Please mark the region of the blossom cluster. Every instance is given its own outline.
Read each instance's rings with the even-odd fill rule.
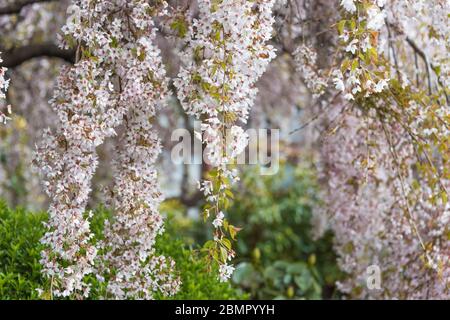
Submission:
[[[406,38],[414,41],[417,46],[423,53],[422,60],[425,56],[424,64],[428,74],[429,80],[428,85],[434,86],[435,82],[442,89],[448,88],[450,84],[450,76],[448,51],[450,47],[449,37],[450,33],[448,12],[450,12],[450,1],[432,0],[429,1],[421,0],[415,1],[387,1],[385,6],[387,13],[386,18],[392,29],[391,39],[394,37],[402,41]],[[420,66],[417,61],[408,65],[397,59],[398,66],[407,71],[411,79],[417,80]],[[409,46],[399,46],[397,55],[412,53]],[[394,56],[394,50],[390,50],[390,54]],[[419,53],[414,52],[415,56]]]
[[[271,38],[273,19],[272,14],[273,0],[246,1],[242,0],[227,0],[219,1],[199,0],[199,18],[195,19],[186,37],[186,49],[182,53],[183,66],[174,82],[180,102],[187,113],[202,119],[201,132],[196,133],[204,145],[204,160],[215,168],[208,179],[199,184],[209,203],[205,208],[205,218],[213,215],[213,224],[215,228],[214,243],[210,243],[205,247],[220,265],[220,280],[224,281],[231,275],[233,266],[227,265],[234,255],[229,239],[224,236],[227,231],[233,239],[237,229],[227,222],[221,208],[227,205],[231,197],[229,186],[238,179],[235,170],[230,170],[227,166],[246,147],[248,138],[237,122],[246,123],[250,109],[253,104],[257,91],[255,84],[275,55],[273,47],[265,43]]]
[[[171,258],[155,255],[155,238],[163,232],[163,217],[157,212],[163,193],[157,184],[156,159],[162,148],[159,138],[167,134],[162,126],[157,135],[153,120],[167,114],[171,125],[164,126],[167,131],[180,119],[170,108],[161,108],[170,94],[161,55],[170,59],[169,71],[178,72],[180,50],[183,67],[174,82],[179,99],[185,111],[203,121],[197,136],[203,143],[207,172],[197,184],[207,201],[203,217],[211,219],[215,237],[202,248],[219,266],[219,280],[226,281],[235,270],[230,260],[235,256],[232,243],[239,229],[228,222],[226,213],[233,196],[229,189],[238,178],[233,159],[246,148],[248,138],[243,125],[297,127],[297,116],[312,118],[318,126],[310,126],[299,135],[289,135],[288,160],[297,161],[299,153],[319,147],[319,170],[324,186],[324,201],[328,222],[335,235],[335,245],[339,266],[347,275],[338,285],[339,290],[350,298],[449,298],[450,257],[448,192],[450,177],[448,147],[450,143],[448,90],[450,79],[448,50],[450,1],[436,0],[275,0],[225,0],[173,1],[175,15],[156,20],[168,21],[179,36],[175,46],[168,42],[166,30],[158,31],[152,18],[166,10],[165,1],[77,0],[68,9],[69,17],[60,38],[64,48],[76,49],[76,65],[62,68],[50,109],[47,102],[54,85],[54,73],[61,65],[58,59],[37,58],[7,72],[13,86],[8,90],[8,99],[17,115],[2,128],[0,147],[7,160],[0,163],[0,192],[7,201],[21,203],[10,183],[20,169],[28,199],[35,205],[37,188],[26,164],[43,127],[49,126],[39,144],[36,160],[51,202],[42,262],[54,296],[86,297],[89,293],[86,276],[92,272],[105,283],[105,298],[153,298],[158,291],[170,295],[178,290],[180,283]],[[65,18],[64,12],[69,1],[27,4],[18,14],[0,15],[1,47],[7,51],[29,45],[50,43]],[[102,187],[98,165],[104,164],[103,170],[113,174],[109,198],[114,217],[104,225],[105,240],[95,244],[89,225],[88,200],[94,202],[91,190]],[[370,289],[367,285],[367,269],[372,264],[381,269],[381,289]],[[9,85],[4,68],[0,68],[0,109],[4,106],[5,91]],[[273,32],[277,35],[270,41],[284,53],[274,60],[274,49],[267,43]],[[317,127],[321,130],[321,144],[311,143]],[[173,170],[164,176],[169,181],[177,172]]]
[[[339,39],[343,44],[345,51],[348,55],[338,68],[333,71],[333,81],[336,90],[341,91],[346,99],[350,101],[355,99],[356,95],[362,95],[366,98],[374,93],[379,93],[387,88],[389,79],[389,71],[382,68],[374,68],[375,64],[372,62],[377,60],[377,53],[378,32],[384,24],[385,12],[382,7],[384,6],[384,1],[362,1],[357,4],[360,8],[356,16],[357,7],[354,0],[342,0],[341,3],[346,13],[343,19],[338,22]]]
[[[163,218],[159,213],[158,209],[162,196],[158,186],[155,165],[157,158],[161,151],[161,145],[157,133],[150,122],[165,103],[168,84],[159,49],[154,45],[156,25],[145,14],[149,8],[145,1],[134,1],[131,17],[137,32],[142,32],[142,36],[134,44],[136,51],[121,52],[124,64],[124,71],[121,100],[123,104],[129,106],[124,132],[117,146],[117,157],[114,162],[115,176],[112,192],[112,205],[116,214],[112,223],[107,222],[105,226],[105,253],[102,260],[110,275],[106,291],[114,297],[120,299],[135,298],[152,299],[155,292],[160,292],[165,295],[176,294],[180,285],[180,280],[174,273],[174,260],[155,254],[154,246],[156,237],[164,231]],[[133,39],[127,39],[126,33],[122,32],[115,35],[117,41],[132,43]]]
[[[3,67],[0,67],[0,99],[5,99],[6,97],[5,93],[8,88],[9,84],[9,80],[5,79],[5,76],[7,69]],[[5,123],[8,118],[1,110],[0,113],[0,123]],[[7,110],[9,114],[10,112],[10,106],[7,107]],[[1,54],[0,56],[0,64],[2,63]]]
[[[157,11],[159,7],[152,7],[145,1],[97,1],[82,0],[74,2],[68,9],[69,17],[63,29],[62,45],[66,47],[75,46],[78,60],[73,67],[62,69],[51,104],[59,119],[60,126],[56,132],[46,131],[36,154],[36,162],[44,179],[44,187],[51,201],[47,226],[48,230],[42,240],[46,247],[42,254],[43,271],[52,281],[52,294],[59,296],[80,295],[84,297],[89,296],[89,285],[84,282],[85,276],[93,272],[98,248],[93,244],[89,224],[90,215],[84,217],[91,187],[91,180],[98,164],[96,149],[106,138],[115,136],[117,127],[126,120],[125,148],[118,157],[119,166],[128,168],[116,175],[115,202],[117,213],[111,230],[122,229],[116,234],[109,231],[109,224],[106,225],[107,242],[102,247],[101,264],[109,267],[104,271],[116,275],[110,279],[109,292],[115,298],[142,297],[150,298],[153,291],[172,293],[178,289],[178,279],[166,274],[173,264],[164,257],[152,257],[154,237],[162,231],[162,220],[157,211],[160,197],[156,182],[156,173],[152,165],[160,150],[157,137],[151,130],[150,121],[166,91],[164,73],[158,50],[153,43],[155,30],[150,12]],[[124,288],[120,282],[125,278],[129,280]],[[165,283],[158,282],[165,279],[172,281]],[[131,226],[138,223],[138,230]],[[119,250],[118,245],[125,246]]]
[[[336,99],[326,116],[332,134],[328,135],[321,150],[321,174],[327,188],[325,199],[329,216],[329,224],[335,234],[335,247],[338,254],[340,268],[350,276],[338,284],[339,289],[350,297],[370,298],[422,299],[426,298],[449,299],[450,249],[448,239],[448,230],[450,209],[447,192],[450,183],[448,150],[449,140],[449,129],[444,119],[448,119],[450,110],[444,89],[433,96],[431,82],[409,81],[407,76],[411,64],[399,62],[397,49],[394,45],[390,28],[397,23],[390,22],[381,30],[386,17],[393,19],[398,8],[396,1],[341,1],[345,18],[336,24],[345,53],[341,68],[333,70],[335,89],[344,93],[344,100]],[[382,272],[380,288],[372,289],[367,284],[367,268],[372,265],[378,266]],[[440,46],[431,45],[421,49],[424,59]],[[384,51],[385,36],[390,43],[388,52]],[[429,19],[420,16],[413,19],[421,21]],[[369,36],[368,47],[362,40]],[[416,66],[416,76],[419,80],[419,71]],[[424,82],[427,89],[420,88]]]
[[[322,150],[322,178],[326,181],[327,189],[325,197],[329,214],[329,223],[335,235],[335,247],[340,268],[351,276],[338,283],[339,290],[345,294],[354,298],[421,299],[425,298],[448,299],[450,249],[447,237],[450,214],[450,205],[441,201],[433,204],[428,189],[420,190],[414,182],[414,165],[416,161],[413,148],[400,124],[384,124],[365,116],[355,108],[342,116],[341,129],[327,139]],[[380,288],[373,289],[367,285],[368,267],[374,265],[382,271]],[[330,113],[335,115],[342,106],[338,104]],[[400,169],[395,161],[403,164]]]
[[[297,48],[293,54],[295,59],[297,71],[301,74],[308,88],[313,94],[314,98],[320,97],[324,93],[327,86],[327,80],[322,74],[321,70],[317,70],[317,52],[312,48],[305,45],[302,45]]]

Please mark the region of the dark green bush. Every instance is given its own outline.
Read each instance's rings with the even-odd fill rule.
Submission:
[[[47,215],[40,213],[33,214],[20,209],[14,211],[8,208],[4,202],[0,201],[0,299],[35,299],[39,297],[36,289],[45,285],[40,273],[41,267],[39,262],[41,247],[39,241],[45,232],[42,223]]]
[[[41,267],[39,262],[41,247],[39,240],[45,232],[43,224],[47,217],[46,213],[33,213],[20,209],[12,210],[7,207],[4,202],[0,202],[0,299],[39,299],[37,288],[48,289],[48,283],[40,274]],[[217,278],[217,271],[206,272],[206,264],[203,258],[198,255],[196,251],[186,246],[184,241],[177,236],[177,223],[172,223],[169,217],[168,222],[167,232],[157,240],[158,253],[174,258],[177,264],[177,270],[181,276],[183,283],[180,291],[173,299],[239,299],[246,298],[246,295],[233,288],[230,283],[218,283]],[[106,210],[98,209],[90,226],[98,239],[102,237],[101,233],[104,220],[110,216]],[[93,299],[100,298],[95,294],[102,291],[100,285],[96,280],[92,280],[93,286]],[[170,206],[165,205],[166,209],[170,210]]]

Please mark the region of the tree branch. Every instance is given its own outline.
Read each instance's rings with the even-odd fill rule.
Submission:
[[[429,62],[427,57],[424,51],[418,47],[416,43],[410,38],[406,36],[406,42],[409,44],[416,54],[420,56],[424,62],[426,66],[427,75],[428,79],[429,92],[431,95],[431,87],[430,72],[430,68],[432,69],[436,76],[438,84],[441,86],[445,95],[447,103],[449,103],[449,98],[446,91],[446,88],[442,82],[441,79],[440,75],[436,72],[436,66]]]
[[[32,44],[21,47],[16,48],[2,53],[2,57],[3,61],[2,66],[9,68],[14,68],[31,59],[41,57],[52,57],[59,58],[73,64],[75,60],[75,50],[65,50],[61,49],[53,43],[43,43],[41,44]]]
[[[19,14],[23,7],[36,3],[56,1],[59,1],[57,0],[19,0],[12,3],[10,3],[6,6],[4,7],[0,7],[0,14],[6,14],[4,15],[11,14]]]
[[[423,61],[425,65],[427,78],[428,91],[431,96],[432,92],[431,79],[430,69],[435,73],[437,80],[438,85],[442,87],[447,103],[449,103],[449,98],[447,94],[447,90],[443,83],[442,84],[441,78],[436,71],[436,66],[431,63],[428,58],[424,51],[416,44],[414,40],[407,36],[406,35],[405,39],[408,44],[413,50],[415,55],[415,59],[417,60],[416,56],[418,55]],[[386,20],[386,25],[394,27],[395,32],[400,35],[405,35],[403,31],[399,30],[399,29],[395,24],[391,23]],[[415,61],[416,65],[417,68],[417,61]]]
[[[411,46],[415,53],[416,53],[421,57],[425,64],[426,69],[428,86],[428,90],[430,95],[432,94],[431,82],[430,69],[430,64],[425,53],[419,48],[413,40],[408,37],[406,37],[406,42]]]

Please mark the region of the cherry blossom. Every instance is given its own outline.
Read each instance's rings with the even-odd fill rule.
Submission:
[[[79,61],[71,68],[63,68],[52,101],[52,106],[59,118],[60,126],[55,133],[46,131],[37,152],[36,163],[40,168],[46,191],[52,201],[49,210],[48,231],[42,240],[46,247],[42,255],[43,271],[52,281],[52,293],[56,296],[66,296],[80,292],[84,298],[89,295],[89,285],[84,282],[84,277],[93,272],[98,249],[90,240],[89,217],[84,215],[91,188],[91,181],[98,164],[96,149],[107,138],[116,136],[116,129],[126,117],[126,132],[123,139],[125,149],[120,151],[115,167],[127,169],[117,171],[114,202],[115,216],[111,232],[107,223],[105,233],[107,239],[100,248],[105,252],[99,258],[102,265],[107,265],[105,272],[114,272],[115,277],[111,279],[108,288],[111,295],[116,298],[151,298],[154,291],[161,291],[166,294],[173,294],[179,286],[179,279],[166,274],[168,269],[173,269],[174,262],[164,257],[153,257],[154,237],[162,232],[162,219],[157,210],[161,199],[156,182],[156,173],[152,165],[160,151],[158,139],[149,122],[149,116],[154,115],[166,92],[165,73],[159,57],[159,51],[153,44],[155,29],[149,12],[156,9],[164,11],[165,6],[151,8],[146,1],[92,1],[83,0],[74,2],[68,9],[69,17],[63,29],[62,43],[64,47],[76,46]],[[119,244],[130,243],[128,247],[115,247]],[[127,279],[126,288],[121,285],[122,279]],[[121,232],[116,233],[112,231],[121,228]],[[133,229],[135,224],[141,229]],[[141,276],[135,275],[138,270]]]
[[[316,66],[317,58],[317,54],[313,48],[309,48],[308,46],[303,45],[298,47],[294,53],[295,60],[298,72],[302,74],[302,76],[305,81],[307,86],[312,92],[314,97],[318,97],[324,93],[327,86],[327,79],[321,74],[321,70],[317,70]]]
[[[448,127],[442,120],[449,115],[448,99],[439,74],[430,74],[428,57],[439,57],[441,50],[436,44],[448,38],[448,29],[420,49],[409,37],[400,36],[398,45],[393,43],[393,32],[414,34],[430,21],[430,17],[435,15],[437,22],[442,20],[434,10],[427,10],[418,2],[414,4],[394,1],[358,1],[358,15],[343,4],[343,20],[337,22],[343,61],[332,73],[334,88],[345,95],[331,103],[324,122],[333,124],[321,150],[320,172],[327,188],[324,198],[330,228],[335,232],[335,247],[339,257],[339,266],[350,276],[337,284],[340,291],[353,298],[423,299],[427,298],[448,299],[449,271],[448,214],[448,156],[445,150],[448,145]],[[404,48],[405,39],[409,48],[422,55],[428,80],[421,83],[417,77],[418,67],[399,59],[399,53]],[[373,264],[382,270],[380,288],[372,289],[367,286],[367,269]],[[403,17],[394,23],[397,12],[421,12],[411,20]],[[416,82],[407,79],[412,72],[416,72]],[[435,65],[442,64],[442,57],[434,60]],[[390,42],[387,54],[383,44]],[[431,81],[434,76],[437,81],[434,86]]]
[[[216,185],[213,190],[205,189],[205,195],[210,203],[205,209],[205,217],[214,211],[215,247],[221,256],[211,253],[221,265],[234,255],[228,240],[224,237],[227,230],[234,237],[235,229],[225,221],[220,206],[229,196],[229,186],[238,179],[235,172],[226,167],[246,147],[248,138],[241,128],[234,123],[246,123],[257,92],[255,84],[275,55],[273,47],[265,43],[271,38],[273,19],[271,12],[275,1],[269,0],[260,0],[253,2],[238,0],[226,0],[219,2],[199,0],[199,18],[194,20],[186,37],[186,50],[181,54],[184,64],[174,82],[180,102],[187,113],[203,119],[201,129],[202,141],[205,145],[204,156],[207,163],[216,168],[212,181]],[[228,278],[231,274],[232,268],[220,267],[220,280]]]
[[[7,69],[3,67],[0,67],[0,99],[4,99],[6,98],[5,93],[8,88],[9,84],[9,80],[5,79],[5,76]],[[0,123],[4,123],[9,119],[7,115],[0,111]],[[7,113],[11,114],[11,108],[9,105],[7,108]],[[3,60],[1,58],[1,51],[0,54],[0,65]]]

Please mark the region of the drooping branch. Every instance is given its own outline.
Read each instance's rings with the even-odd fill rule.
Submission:
[[[447,103],[449,102],[449,99],[444,85],[441,80],[440,76],[436,72],[436,66],[429,62],[429,61],[425,53],[411,38],[407,37],[406,36],[406,41],[411,47],[414,50],[415,54],[419,55],[424,62],[426,66],[427,77],[428,81],[429,92],[431,95],[431,83],[430,68],[435,72],[437,79],[439,85],[443,88]]]
[[[431,96],[432,92],[431,83],[430,68],[430,64],[426,55],[416,44],[411,38],[407,37],[406,38],[406,42],[413,48],[414,52],[420,56],[424,62],[425,63],[427,78],[428,87],[428,91]]]
[[[4,15],[11,14],[19,14],[23,7],[36,3],[49,2],[58,1],[60,0],[20,0],[12,3],[10,3],[6,6],[2,7],[0,7],[0,14],[6,14]]]
[[[443,83],[440,76],[436,71],[436,67],[429,59],[426,54],[417,44],[411,37],[407,36],[406,35],[405,40],[412,49],[414,51],[416,68],[417,66],[417,56],[419,56],[423,61],[425,65],[425,69],[427,78],[428,93],[431,95],[432,94],[431,75],[430,68],[435,74],[437,79],[437,83],[444,89],[443,92],[444,92],[447,103],[449,102],[449,98],[446,91]],[[404,35],[404,33],[394,24],[386,20],[386,25],[389,29],[389,27],[393,27],[395,32],[399,35]]]
[[[59,48],[56,44],[47,42],[48,43],[36,44],[32,44],[10,50],[3,53],[3,59],[2,66],[9,68],[14,68],[31,59],[41,57],[53,57],[62,59],[67,62],[74,63],[75,59],[75,50],[66,50]]]

